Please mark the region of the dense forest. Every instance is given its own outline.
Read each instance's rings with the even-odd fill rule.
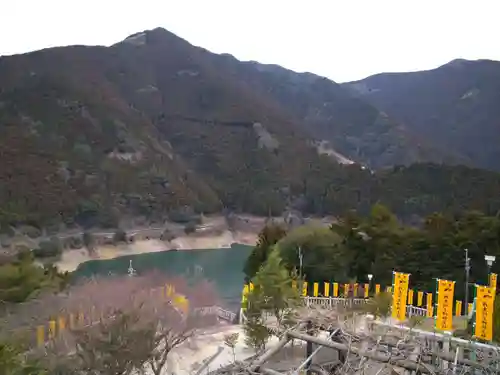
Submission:
[[[467,249],[471,260],[470,281],[470,296],[472,296],[474,283],[486,283],[488,279],[488,268],[483,255],[493,255],[500,259],[500,218],[496,216],[488,216],[476,211],[469,211],[454,215],[450,214],[434,213],[426,217],[422,225],[418,227],[403,225],[388,208],[377,203],[365,217],[351,212],[329,227],[300,227],[288,233],[285,229],[275,224],[267,226],[260,234],[259,241],[246,263],[245,272],[248,278],[252,278],[273,248],[277,246],[286,265],[291,269],[299,269],[298,247],[302,249],[303,259],[302,273],[309,282],[333,281],[341,283],[356,282],[368,283],[367,274],[373,274],[373,282],[388,286],[392,281],[392,270],[411,273],[410,286],[423,291],[435,291],[435,277],[456,281],[456,298],[463,298],[465,286],[465,249]],[[492,267],[491,272],[500,272],[500,262],[495,262]]]
[[[295,171],[287,176],[273,178],[277,171],[270,155],[268,169],[251,164],[239,166],[246,170],[234,175],[210,164],[205,164],[206,175],[211,174],[213,180],[207,200],[178,200],[173,196],[162,198],[144,185],[138,194],[118,193],[116,186],[101,185],[97,191],[84,187],[58,185],[58,196],[54,196],[49,185],[30,192],[31,186],[26,184],[11,191],[8,183],[1,186],[0,191],[6,194],[0,209],[0,229],[6,234],[10,225],[28,224],[41,229],[65,224],[68,228],[76,226],[117,228],[120,215],[139,215],[151,221],[160,221],[182,216],[182,212],[201,213],[213,213],[225,210],[263,215],[281,215],[285,209],[296,209],[307,215],[330,215],[341,216],[352,210],[365,215],[375,203],[383,203],[404,222],[421,223],[424,216],[436,211],[448,214],[455,214],[464,210],[478,210],[494,216],[500,209],[500,174],[473,168],[432,164],[416,164],[409,166],[400,166],[376,172],[372,172],[357,165],[341,166],[322,159],[317,164],[307,163],[306,154],[303,159],[289,167]],[[173,201],[160,203],[159,198]]]

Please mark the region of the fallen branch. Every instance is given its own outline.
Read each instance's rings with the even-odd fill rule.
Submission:
[[[343,344],[329,341],[316,337],[293,331],[287,332],[287,336],[297,339],[310,342],[319,345],[345,352],[349,351],[361,357],[365,357],[381,363],[390,363],[403,368],[414,371],[418,370],[423,373],[433,374],[432,373],[437,371],[428,365],[428,368],[423,368],[422,364],[410,360],[397,358],[393,358],[389,355],[383,355],[376,353],[366,351],[359,349],[354,346],[350,346]],[[464,359],[458,359],[458,364],[469,366],[481,370],[487,370],[487,367],[479,363]],[[451,366],[455,360],[453,355],[442,353],[431,353],[435,356],[449,362]]]

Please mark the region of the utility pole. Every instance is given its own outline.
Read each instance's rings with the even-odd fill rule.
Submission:
[[[302,280],[302,276],[303,258],[302,249],[300,245],[298,248],[299,266],[299,279]]]
[[[470,263],[470,259],[468,256],[468,250],[466,247],[465,252],[465,302],[463,308],[464,306],[464,315],[468,317],[468,304],[469,299],[468,295],[469,291],[469,283]]]
[[[488,269],[487,277],[488,285],[491,283],[490,278],[491,268],[494,262],[495,262],[496,256],[486,255],[484,257],[487,264],[487,271]]]
[[[302,274],[303,258],[302,249],[300,245],[298,247],[299,269],[299,295],[302,296],[303,294],[304,286],[302,278]]]

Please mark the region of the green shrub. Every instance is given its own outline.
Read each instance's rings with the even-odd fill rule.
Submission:
[[[195,232],[197,228],[197,226],[195,222],[191,222],[187,223],[184,229],[184,231],[186,234],[190,234]]]
[[[55,257],[61,255],[62,251],[62,245],[60,240],[56,237],[52,237],[49,241],[40,241],[38,248],[33,250],[34,256],[40,258]]]
[[[366,312],[371,314],[377,318],[386,318],[390,315],[392,302],[392,294],[385,292],[381,292],[367,302],[366,307]]]
[[[116,245],[116,243],[125,242],[125,243],[128,242],[127,239],[127,235],[125,231],[121,229],[119,229],[114,233],[113,237],[113,241]]]
[[[161,235],[160,238],[160,240],[165,241],[173,241],[171,240],[175,239],[175,235],[170,231],[171,230],[165,229]]]

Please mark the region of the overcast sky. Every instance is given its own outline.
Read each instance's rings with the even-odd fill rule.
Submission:
[[[338,82],[360,79],[375,73],[393,71],[409,71],[433,68],[457,58],[476,59],[486,58],[500,61],[500,0],[416,0],[412,1],[404,0],[327,0],[289,1],[273,0],[232,1],[206,0],[87,0],[83,1],[61,0],[0,0],[0,55],[18,54],[48,47],[77,44],[94,45],[111,45],[136,32],[157,27],[164,27],[194,44],[218,53],[229,53],[242,60],[255,60],[265,63],[275,63],[297,71],[308,71],[328,77]]]

